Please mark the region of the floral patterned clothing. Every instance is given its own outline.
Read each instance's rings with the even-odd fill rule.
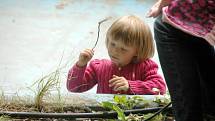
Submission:
[[[215,0],[172,0],[169,6],[163,8],[163,17],[164,21],[170,24],[175,27],[180,29],[185,32],[198,37],[201,37],[208,41],[211,45],[215,45],[215,40],[211,40],[207,39],[208,34],[210,33],[213,28],[214,28],[215,31]]]

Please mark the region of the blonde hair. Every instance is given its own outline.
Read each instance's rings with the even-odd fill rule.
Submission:
[[[140,61],[153,57],[154,53],[154,46],[152,34],[148,25],[142,21],[139,17],[132,15],[128,16],[124,16],[115,21],[108,30],[107,32],[106,39],[106,47],[109,40],[110,39],[117,41],[122,41],[125,45],[129,45],[133,46],[137,48],[137,60]]]

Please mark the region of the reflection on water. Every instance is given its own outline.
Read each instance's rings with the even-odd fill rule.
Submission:
[[[96,46],[94,58],[108,58],[104,43],[105,33],[107,29],[114,20],[115,19],[120,16],[130,14],[134,14],[139,16],[144,19],[152,28],[153,18],[145,18],[146,12],[151,7],[155,0],[77,0],[26,0],[22,1],[16,0],[6,0],[1,2],[0,7],[0,43],[0,89],[7,93],[16,93],[21,88],[29,86],[38,79],[56,69],[61,61],[61,66],[67,64],[62,71],[62,91],[67,92],[65,84],[66,80],[67,72],[72,64],[74,63],[78,56],[80,51],[85,48],[92,48],[95,42],[97,35],[97,27],[98,21],[110,16],[114,18],[101,25],[100,39],[97,46]],[[157,55],[153,58],[159,63]],[[95,88],[89,91],[95,93]],[[59,60],[63,57],[62,61]]]

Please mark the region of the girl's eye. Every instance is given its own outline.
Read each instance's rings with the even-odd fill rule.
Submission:
[[[128,50],[124,48],[121,48],[121,52],[122,51],[126,52]]]
[[[113,48],[116,44],[114,43],[110,43],[110,44]]]

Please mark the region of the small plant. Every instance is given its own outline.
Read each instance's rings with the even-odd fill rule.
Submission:
[[[0,90],[0,106],[3,102],[4,104],[5,98],[5,96],[3,90]]]
[[[152,113],[145,114],[139,115],[135,114],[131,114],[127,116],[124,113],[125,110],[127,110],[135,108],[136,105],[138,105],[142,104],[144,106],[140,108],[145,108],[149,106],[150,101],[143,98],[144,97],[138,96],[126,97],[126,95],[120,95],[122,96],[116,95],[113,98],[113,102],[111,102],[105,101],[101,103],[101,106],[117,112],[118,116],[118,119],[121,121],[144,121],[144,119],[147,119],[150,118],[150,120],[147,121],[162,121],[165,117],[165,115],[162,115],[160,112],[159,114],[155,116],[152,116],[155,115]],[[155,98],[156,99],[150,102],[154,102],[159,103],[159,105],[164,104],[165,102],[165,104],[169,102],[169,98],[167,97],[162,97],[161,95]],[[153,117],[154,118],[151,118],[149,117]],[[164,99],[164,103],[163,101]]]
[[[144,99],[143,97],[139,96],[126,97],[125,95],[119,96],[120,95],[115,95],[113,100],[114,100],[115,103],[125,109],[132,109],[139,105],[141,105],[145,107],[149,105],[149,101]]]
[[[105,101],[101,103],[102,107],[110,109],[116,111],[118,115],[118,119],[122,121],[126,121],[126,117],[124,113],[124,110],[120,108],[120,107],[113,103],[106,101]]]
[[[59,95],[60,81],[60,73],[58,68],[57,70],[51,73],[50,74],[43,77],[34,83],[32,86],[37,85],[37,91],[35,91],[36,96],[35,97],[35,106],[40,112],[42,109],[43,105],[43,101],[44,97],[49,95],[52,92],[50,91],[55,91],[57,90]]]
[[[146,104],[147,104],[150,102],[144,99],[143,98],[143,97],[138,96],[128,97],[127,99],[126,95],[115,95],[113,98],[113,103],[106,101],[105,101],[101,103],[102,107],[107,108],[111,110],[112,110],[116,111],[118,115],[118,119],[121,121],[139,121],[137,120],[132,120],[135,119],[142,119],[143,117],[135,115],[132,115],[132,114],[127,117],[125,116],[124,111],[126,109],[132,109],[137,105],[144,102]]]
[[[163,95],[157,95],[153,101],[157,103],[161,106],[167,105],[167,104],[171,102],[170,98],[171,97],[167,94]]]

